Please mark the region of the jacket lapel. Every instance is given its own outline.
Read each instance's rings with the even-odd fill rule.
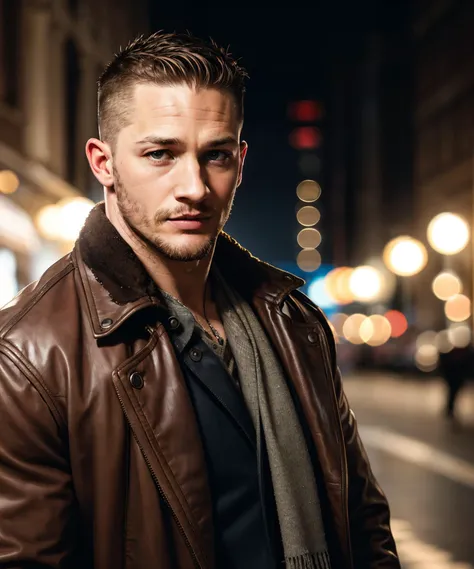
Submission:
[[[212,515],[212,504],[206,470],[204,455],[195,416],[182,374],[172,346],[162,326],[158,326],[145,346],[112,373],[114,386],[126,417],[159,491],[168,505],[199,568],[210,569],[214,568],[214,545]]]

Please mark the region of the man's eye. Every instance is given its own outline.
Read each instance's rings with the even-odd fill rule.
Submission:
[[[170,153],[166,150],[157,150],[147,153],[146,156],[148,157],[153,161],[162,161],[162,160],[167,157],[165,156]]]
[[[220,150],[212,150],[207,153],[207,158],[209,161],[220,162],[224,162],[231,157],[231,153]]]

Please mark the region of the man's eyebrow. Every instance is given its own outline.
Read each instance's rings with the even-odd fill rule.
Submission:
[[[151,144],[161,146],[183,146],[184,142],[178,138],[164,138],[154,135],[150,135],[136,142],[137,145]],[[238,145],[238,140],[233,136],[227,136],[222,138],[211,141],[205,145],[210,148],[214,148],[230,144],[234,145]]]
[[[163,146],[176,146],[184,144],[180,139],[176,138],[164,138],[154,135],[150,135],[141,140],[136,142],[137,145],[150,144],[158,145]]]
[[[238,145],[238,141],[235,137],[231,136],[227,136],[220,139],[212,140],[214,141],[209,142],[206,146],[213,148],[223,146],[229,144]]]

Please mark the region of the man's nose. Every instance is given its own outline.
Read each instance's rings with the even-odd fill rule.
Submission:
[[[181,167],[176,173],[178,178],[175,188],[175,199],[196,202],[202,201],[207,195],[209,191],[206,182],[204,169],[197,159],[191,159],[187,160],[182,160]]]

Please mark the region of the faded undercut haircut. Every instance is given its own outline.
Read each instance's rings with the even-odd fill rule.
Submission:
[[[248,76],[244,68],[240,66],[227,49],[220,47],[212,40],[208,41],[186,34],[156,32],[147,36],[140,36],[119,51],[105,69],[98,82],[98,115],[99,137],[114,148],[118,132],[127,125],[135,86],[148,83],[166,86],[185,84],[191,88],[215,88],[229,93],[234,96],[240,120],[243,120],[243,101],[245,90],[245,82]]]

